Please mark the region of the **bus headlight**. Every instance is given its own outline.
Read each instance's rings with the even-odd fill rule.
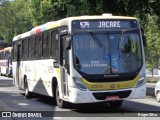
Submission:
[[[73,79],[76,85],[79,89],[84,91],[88,90],[84,84],[83,84],[79,78],[73,77]]]
[[[144,77],[143,77],[140,79],[139,80],[136,85],[135,88],[139,87],[143,85],[145,81]]]

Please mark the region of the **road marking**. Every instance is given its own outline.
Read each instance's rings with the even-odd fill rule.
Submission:
[[[17,104],[22,106],[25,105],[25,106],[30,104],[24,103],[19,103]]]

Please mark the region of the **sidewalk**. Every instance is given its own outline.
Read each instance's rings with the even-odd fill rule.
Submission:
[[[146,86],[151,87],[155,87],[156,83],[146,83]]]

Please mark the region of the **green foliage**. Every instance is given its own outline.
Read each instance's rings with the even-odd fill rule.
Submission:
[[[3,6],[0,6],[0,36],[2,36],[3,37],[5,42],[10,42],[10,44],[12,40],[15,35],[22,33],[28,30],[32,27],[31,24],[30,20],[29,15],[27,4],[27,1],[23,2],[25,1],[19,0],[14,0],[14,2],[9,1],[5,1],[3,2]]]
[[[156,25],[156,22],[158,18],[157,16],[149,16],[148,19],[149,17],[149,21],[147,25],[146,26],[146,30],[147,42],[146,53],[147,67],[151,68],[158,67],[158,61],[160,57],[160,34],[159,30],[160,32],[158,25]]]
[[[146,60],[147,66],[152,68],[158,66],[158,60],[160,56],[160,31],[160,16],[160,1],[158,0],[1,0],[0,3],[0,37],[3,37],[6,42],[11,42],[13,37],[18,34],[25,32],[29,30],[33,27],[43,24],[49,21],[53,21],[67,17],[75,16],[88,15],[99,15],[103,13],[111,13],[114,15],[122,15],[133,16],[137,17],[140,21],[141,26],[144,28],[146,37],[147,37],[147,47],[145,47]]]
[[[49,21],[53,21],[66,17],[65,14],[66,16],[66,8],[64,3],[60,0],[53,0],[55,1],[51,0],[31,0],[30,3],[30,12],[32,24],[33,26],[37,26],[40,25]]]

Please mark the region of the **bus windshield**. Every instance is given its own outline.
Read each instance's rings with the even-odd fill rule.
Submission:
[[[93,32],[89,32],[74,34],[73,37],[73,47],[74,61],[74,65],[77,70],[82,72],[86,74],[102,74],[123,73],[134,72],[138,70],[139,70],[142,65],[142,53],[140,43],[140,37],[138,32],[135,32],[131,31],[133,32],[115,33]]]

